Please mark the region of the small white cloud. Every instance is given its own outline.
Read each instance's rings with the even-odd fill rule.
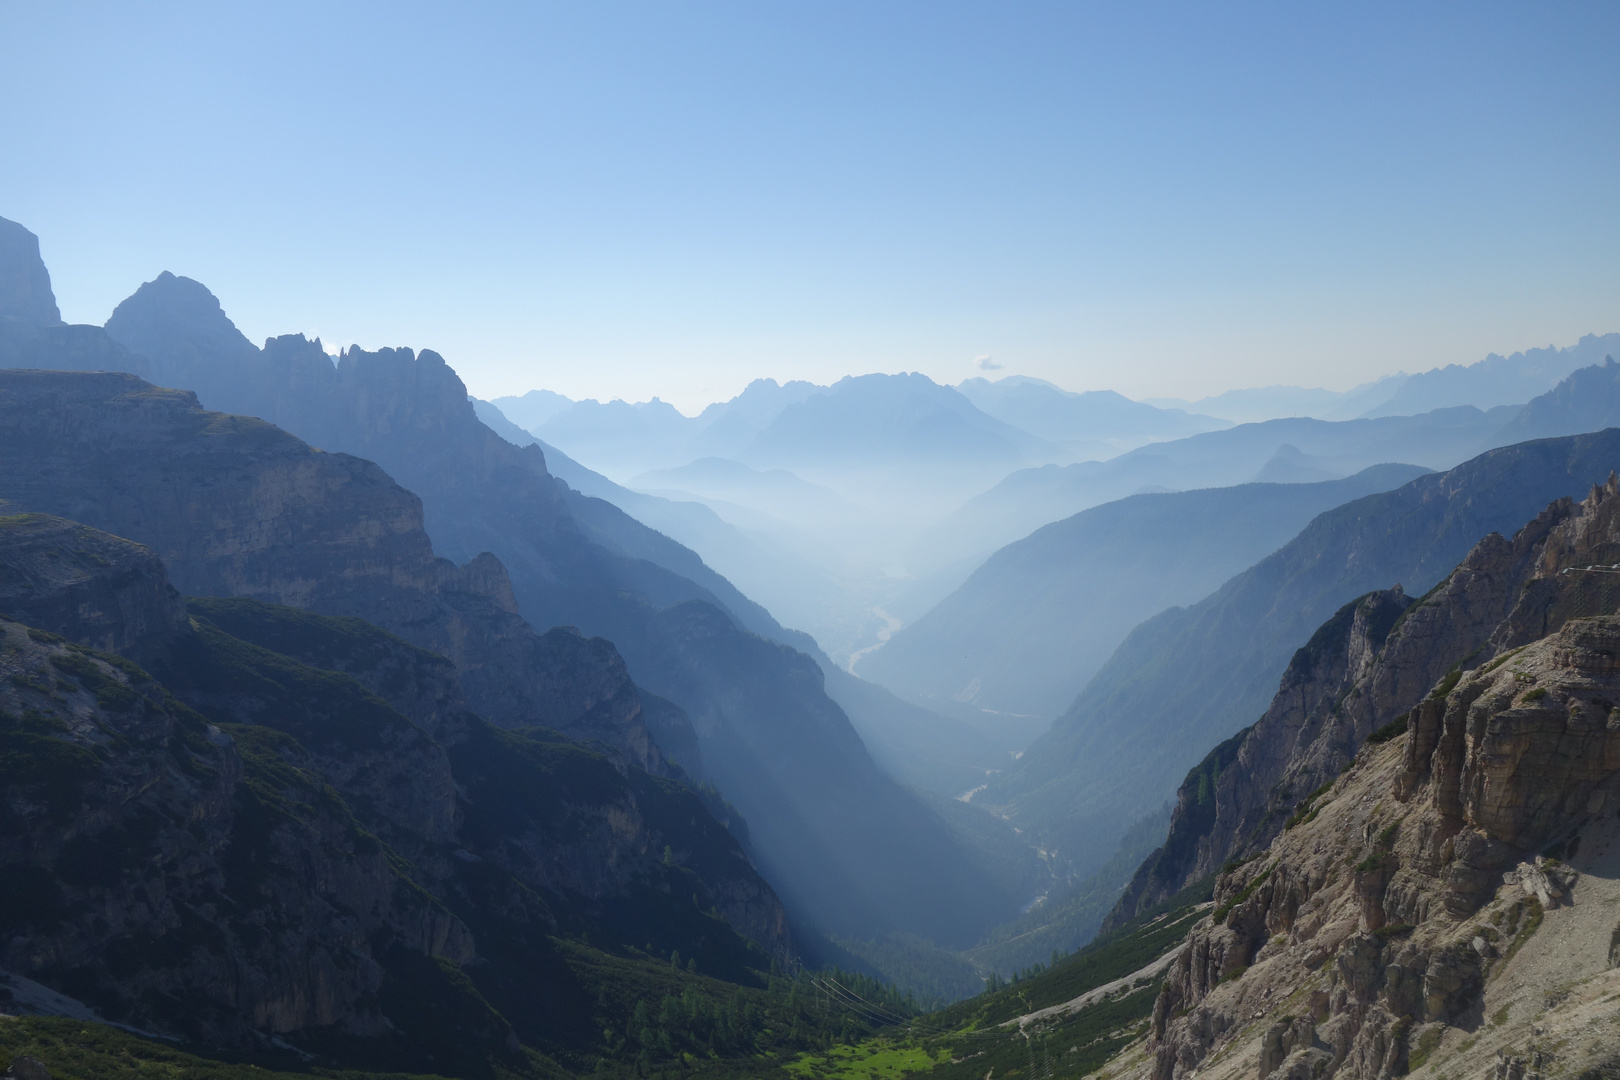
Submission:
[[[974,363],[980,370],[989,371],[1001,370],[1003,365],[995,361],[990,354],[982,354],[976,357]]]

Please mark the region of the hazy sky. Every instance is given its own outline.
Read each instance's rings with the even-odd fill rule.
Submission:
[[[0,2],[0,212],[39,233],[66,319],[100,323],[120,299],[164,268],[204,281],[250,338],[302,329],[334,343],[436,347],[484,397],[544,386],[576,396],[664,397],[689,410],[763,375],[829,381],[849,372],[919,370],[950,383],[976,373],[976,356],[1074,388],[1185,396],[1279,381],[1332,386],[1620,328],[1620,4],[1319,5],[752,2],[743,4],[81,4]]]

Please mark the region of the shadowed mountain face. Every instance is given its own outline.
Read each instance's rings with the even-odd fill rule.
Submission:
[[[516,447],[479,422],[462,383],[440,357],[428,351],[349,349],[336,364],[302,336],[275,338],[253,355],[239,347],[215,369],[192,364],[236,332],[217,305],[201,302],[197,283],[166,276],[142,287],[109,319],[108,332],[150,359],[155,371],[196,379],[203,403],[262,416],[323,448],[365,456],[422,498],[424,525],[437,551],[461,560],[489,551],[507,568],[517,609],[536,625],[567,624],[613,640],[638,684],[697,717],[724,715],[726,724],[698,728],[702,775],[714,780],[746,817],[783,895],[813,922],[841,932],[869,934],[900,928],[958,942],[1017,907],[1023,885],[990,880],[940,820],[876,770],[841,710],[826,698],[816,665],[755,637],[742,624],[788,638],[769,616],[688,552],[607,504],[587,499],[589,513],[572,508],[567,490],[550,475],[539,447]],[[838,727],[845,737],[827,741],[837,754],[796,758],[786,751],[748,757],[732,746],[745,733],[754,745],[790,747],[796,730],[813,725]],[[848,775],[870,780],[846,793],[850,815],[822,815],[843,832],[829,845],[814,831],[827,827],[798,813],[828,790],[842,790]],[[691,624],[659,615],[681,604],[707,610],[701,635],[690,639]],[[850,831],[869,831],[879,821],[882,855]],[[683,558],[698,581],[665,568]],[[742,651],[754,659],[742,668],[723,658]]]
[[[193,595],[249,597],[325,613],[363,617],[455,662],[471,707],[502,727],[541,724],[608,747],[647,768],[662,767],[643,724],[634,686],[612,646],[565,630],[539,635],[518,614],[506,572],[488,553],[459,566],[435,556],[422,524],[421,503],[368,460],[317,451],[261,420],[203,411],[189,392],[158,389],[130,375],[0,371],[0,498],[14,509],[58,514],[143,543],[164,559],[178,588]]]
[[[1413,466],[1374,466],[1348,479],[1312,484],[1257,484],[1176,493],[1139,495],[1097,507],[1046,527],[996,553],[959,588],[919,621],[900,630],[889,643],[860,662],[859,674],[932,706],[1050,717],[1062,713],[1136,623],[1168,607],[1200,600],[1232,575],[1278,548],[1321,512],[1367,494],[1399,486],[1425,471]]]
[[[1554,499],[1581,492],[1605,478],[1620,458],[1620,430],[1594,434],[1526,443],[1490,451],[1448,472],[1420,478],[1394,491],[1362,498],[1318,516],[1295,539],[1197,604],[1164,612],[1134,629],[1054,727],[980,797],[1010,809],[1018,823],[1037,830],[1068,864],[1085,869],[1106,859],[1126,824],[1167,797],[1208,749],[1262,715],[1295,648],[1339,607],[1370,590],[1401,583],[1414,595],[1434,585],[1480,538],[1491,532],[1511,532]]]
[[[783,909],[733,838],[685,786],[609,760],[541,728],[500,731],[462,709],[450,664],[356,618],[335,619],[246,600],[200,600],[183,607],[152,550],[75,523],[39,514],[0,518],[5,608],[43,625],[0,619],[0,735],[7,842],[0,856],[9,891],[0,911],[0,945],[6,969],[75,994],[110,1018],[185,1039],[249,1052],[271,1038],[360,1067],[487,1076],[491,1061],[533,1069],[532,1051],[593,1056],[602,1022],[628,1023],[631,1005],[596,998],[584,981],[591,966],[614,962],[631,989],[651,972],[668,980],[673,949],[711,977],[758,985],[769,954],[788,948]],[[146,669],[61,635],[81,631],[144,654]]]
[[[54,326],[62,323],[48,272],[40,256],[38,238],[22,225],[0,218],[0,319],[13,320],[32,326]]]

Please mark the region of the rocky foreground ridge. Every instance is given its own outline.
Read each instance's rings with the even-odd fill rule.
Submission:
[[[1368,595],[1340,612],[1297,656],[1271,710],[1230,749],[1220,767],[1188,781],[1221,797],[1184,853],[1194,872],[1225,845],[1240,855],[1217,870],[1214,911],[1192,930],[1161,986],[1149,1036],[1104,1073],[1180,1080],[1195,1075],[1372,1080],[1403,1075],[1601,1078],[1620,1071],[1620,779],[1620,573],[1620,482],[1613,478],[1579,503],[1557,501],[1511,540],[1491,535],[1436,589],[1416,603],[1394,590]],[[1176,824],[1186,836],[1198,802],[1185,788]]]
[[[1614,586],[1620,576],[1574,569],[1592,564],[1620,562],[1620,481],[1613,476],[1581,502],[1558,499],[1508,540],[1495,532],[1482,539],[1447,577],[1416,602],[1397,587],[1368,594],[1344,606],[1295,653],[1268,710],[1255,724],[1213,750],[1182,783],[1166,844],[1141,867],[1111,919],[1117,924],[1217,871],[1226,863],[1264,851],[1305,795],[1336,776],[1374,732],[1409,715],[1448,672],[1476,667],[1504,650],[1543,637],[1573,617],[1617,611]]]

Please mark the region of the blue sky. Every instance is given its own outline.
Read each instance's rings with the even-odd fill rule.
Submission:
[[[829,381],[848,372],[920,370],[949,383],[976,373],[976,356],[1074,388],[1181,397],[1279,381],[1341,388],[1377,376],[1620,329],[1620,5],[1237,5],[761,2],[741,4],[0,4],[0,212],[39,233],[67,319],[101,322],[120,298],[165,268],[204,281],[251,338],[302,329],[335,344],[435,347],[486,397],[542,385],[576,396],[662,397],[690,410],[764,375]]]

